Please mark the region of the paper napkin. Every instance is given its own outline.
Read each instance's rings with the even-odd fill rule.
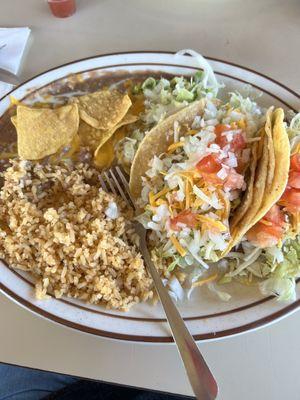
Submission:
[[[30,29],[27,27],[22,27],[20,28],[0,28],[0,63],[0,67],[9,71],[15,74],[17,74],[28,38],[30,34]],[[4,96],[8,92],[12,89],[13,86],[4,82],[0,82],[0,97]]]

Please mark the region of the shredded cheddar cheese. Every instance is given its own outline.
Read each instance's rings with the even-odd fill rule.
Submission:
[[[189,171],[184,171],[186,172],[179,172],[175,174],[177,175],[188,180],[192,187],[193,185],[193,173]]]
[[[172,203],[172,208],[176,210],[183,210],[183,202],[176,202]]]
[[[176,149],[184,146],[184,142],[180,141],[181,142],[177,142],[172,144],[168,147],[167,152],[168,154],[172,154]]]
[[[217,190],[218,196],[218,197],[222,203],[223,207],[223,209],[220,214],[221,215],[221,219],[226,219],[226,221],[229,217],[230,211],[230,203],[227,197],[225,197],[223,192],[221,191],[223,190]]]
[[[239,128],[244,130],[245,128],[246,130],[246,121],[243,119],[242,119],[238,121],[237,124]]]
[[[204,224],[208,225],[209,227],[217,230],[220,232],[225,232],[229,229],[222,223],[223,222],[217,221],[209,217],[202,215],[197,215],[197,219]]]
[[[204,204],[202,203],[204,203],[202,199],[198,198],[196,198],[193,204],[194,208],[198,209],[199,208]]]
[[[215,273],[204,279],[200,280],[197,281],[192,284],[192,287],[196,287],[201,286],[204,284],[214,281],[218,278],[218,274],[216,273]]]
[[[188,135],[186,136],[192,135],[192,136],[198,133],[200,131],[193,129],[189,130],[188,130],[185,135]]]
[[[181,246],[179,242],[173,234],[170,238],[171,241],[173,245],[180,255],[183,257],[186,255],[187,251]]]
[[[160,198],[156,201],[156,205],[159,206],[164,204],[168,204],[166,200]]]
[[[167,188],[162,189],[162,190],[155,194],[151,191],[149,194],[149,202],[151,206],[156,206],[156,200],[163,196],[171,190]]]
[[[190,189],[189,180],[186,180],[185,185],[185,202],[186,200],[185,208],[188,209],[190,208],[190,200],[191,202]]]
[[[172,208],[170,204],[168,207],[170,214],[172,218],[174,217],[174,213]]]

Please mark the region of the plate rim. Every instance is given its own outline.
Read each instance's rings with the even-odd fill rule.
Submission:
[[[162,54],[175,55],[177,51],[153,50],[130,50],[132,51],[127,51],[103,53],[93,56],[85,57],[78,59],[73,60],[48,69],[41,72],[31,77],[12,88],[11,90],[0,98],[0,102],[14,91],[32,80],[36,79],[42,75],[60,68],[76,63],[103,57],[122,55],[131,54]],[[276,84],[289,92],[293,95],[300,99],[300,94],[284,84],[273,78],[267,75],[252,68],[247,67],[243,65],[239,64],[219,58],[203,55],[205,59],[222,63],[239,68],[243,69],[250,72],[258,75]]]
[[[126,342],[133,342],[147,344],[175,344],[172,336],[149,336],[126,334],[101,330],[97,328],[90,327],[71,321],[65,319],[52,314],[36,305],[31,303],[14,292],[12,291],[0,282],[0,290],[3,294],[21,307],[39,317],[70,329],[84,333],[113,340],[118,340]],[[271,325],[290,315],[299,310],[300,306],[300,299],[299,299],[284,308],[257,320],[240,326],[207,334],[196,334],[192,335],[195,341],[207,342],[230,338],[255,331]]]
[[[170,343],[174,342],[172,336],[149,336],[125,334],[116,332],[105,331],[80,324],[52,314],[25,299],[12,291],[0,282],[0,291],[15,302],[28,310],[41,317],[64,326],[83,332],[116,340],[147,343]],[[277,311],[252,322],[232,328],[204,334],[194,335],[195,340],[208,341],[222,339],[242,334],[247,332],[256,330],[269,325],[291,314],[300,308],[300,299]],[[31,77],[17,86],[0,98],[0,102],[6,98],[12,93],[26,84],[43,75],[73,64],[104,57],[128,55],[133,54],[162,54],[171,55],[176,53],[175,51],[153,50],[137,50],[130,51],[106,53],[74,60],[54,67],[39,73]],[[300,100],[300,94],[275,79],[255,70],[236,63],[213,57],[205,56],[207,60],[217,62],[245,70],[266,79],[282,88]]]

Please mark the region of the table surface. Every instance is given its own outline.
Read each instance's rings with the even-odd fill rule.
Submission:
[[[300,31],[299,23],[300,5],[299,0],[188,0],[184,1],[170,0],[159,1],[147,0],[79,0],[77,13],[69,19],[60,20],[51,16],[44,1],[38,0],[1,0],[0,27],[28,26],[33,30],[21,71],[21,79],[25,80],[42,71],[69,61],[108,52],[135,50],[177,50],[183,48],[193,48],[204,54],[245,65],[273,77],[295,90],[300,92],[299,55]],[[73,331],[37,317],[0,295],[1,328],[0,333],[0,361],[112,382],[190,395],[192,393],[175,347],[171,345],[144,345],[112,341]],[[219,399],[226,400],[295,399],[299,398],[300,343],[299,338],[300,314],[296,313],[290,317],[262,330],[217,342],[199,344],[204,355],[214,372],[220,387]]]

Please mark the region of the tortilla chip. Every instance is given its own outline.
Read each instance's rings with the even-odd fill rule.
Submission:
[[[110,130],[123,119],[132,103],[128,95],[116,91],[103,90],[71,99],[78,104],[79,112],[81,119],[94,128],[104,130]]]
[[[103,131],[96,129],[92,127],[82,120],[80,120],[79,125],[78,134],[81,140],[81,142],[82,146],[86,146],[91,148],[93,149],[97,147],[98,139],[99,141],[99,136],[101,136]]]
[[[80,150],[80,146],[81,142],[79,137],[78,134],[76,134],[73,139],[69,146],[69,149],[62,155],[62,159],[66,159],[73,158],[75,154],[79,152]]]
[[[126,125],[133,123],[139,118],[135,115],[127,114],[123,119],[112,131],[112,135],[106,141],[102,140],[97,148],[94,153],[94,163],[98,168],[102,169],[110,167],[116,156],[115,151],[115,147],[118,142],[126,136]]]
[[[170,144],[174,143],[174,135],[169,133],[173,132],[174,126],[174,122],[177,121],[182,125],[192,123],[196,115],[202,115],[205,105],[205,99],[200,100],[195,102],[191,105],[182,109],[174,114],[173,114],[160,123],[147,133],[140,145],[135,156],[131,167],[130,178],[130,190],[133,197],[138,198],[142,189],[142,176],[144,176],[149,167],[149,163],[153,157],[166,151]]]
[[[122,127],[122,128],[118,129],[110,139],[106,141],[103,145],[96,150],[94,156],[94,163],[97,167],[101,169],[108,168],[110,167],[114,160],[116,155],[115,152],[115,147],[118,142],[126,136],[126,128]]]
[[[137,121],[138,117],[131,114],[127,114],[119,123],[109,130],[102,130],[92,127],[85,122],[84,121],[80,121],[78,133],[80,137],[82,145],[88,147],[94,151],[99,148],[112,136],[117,129],[124,125],[128,125]]]
[[[21,105],[17,106],[17,118],[18,150],[19,158],[31,160],[38,160],[55,153],[61,148],[71,143],[78,130],[79,120],[78,108],[76,104],[72,104],[53,109],[46,109],[48,108],[38,109],[32,108]]]

